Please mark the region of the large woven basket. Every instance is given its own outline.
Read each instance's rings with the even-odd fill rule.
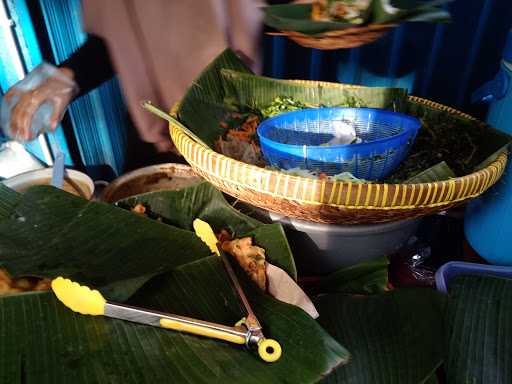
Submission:
[[[501,177],[507,163],[507,153],[502,153],[484,169],[465,176],[438,182],[414,184],[356,184],[348,182],[327,181],[289,175],[240,162],[220,154],[198,143],[191,138],[178,126],[170,123],[170,135],[178,149],[194,170],[198,174],[226,193],[249,204],[294,218],[323,223],[356,224],[366,224],[392,221],[423,216],[448,209],[480,195],[490,187]],[[432,108],[445,111],[468,119],[476,120],[470,116],[448,107],[423,99],[410,96],[411,101],[427,105]],[[322,83],[321,85],[347,87],[340,84]]]
[[[364,26],[358,26],[347,28],[342,30],[330,31],[313,35],[309,35],[293,31],[281,31],[278,33],[270,33],[270,35],[281,36],[286,36],[299,45],[309,48],[314,48],[322,50],[330,50],[348,48],[355,48],[375,41],[385,35],[388,31],[397,26],[394,24],[371,24]]]

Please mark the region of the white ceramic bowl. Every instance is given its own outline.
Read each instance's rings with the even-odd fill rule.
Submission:
[[[50,185],[51,183],[53,167],[38,170],[26,172],[7,179],[2,183],[18,192],[25,192],[29,187],[37,185]],[[93,196],[95,187],[94,188],[94,183],[90,177],[83,173],[75,170],[66,169],[66,174],[64,180],[64,190],[68,192],[88,200]]]

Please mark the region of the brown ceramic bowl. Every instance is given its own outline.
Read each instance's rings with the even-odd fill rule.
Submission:
[[[164,190],[174,190],[192,186],[198,184],[204,180],[194,174],[191,167],[183,164],[170,163],[144,167],[128,173],[116,179],[105,188],[101,194],[101,200],[108,203],[113,203],[128,197],[140,194]]]

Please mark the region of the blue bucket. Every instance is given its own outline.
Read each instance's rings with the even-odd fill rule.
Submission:
[[[410,116],[385,110],[366,108],[317,108],[290,112],[267,119],[260,124],[257,130],[263,155],[271,166],[282,169],[300,168],[317,173],[324,173],[331,176],[345,172],[349,172],[357,178],[369,180],[376,180],[385,177],[394,171],[406,156],[414,141],[421,124],[419,120]],[[341,123],[354,131],[361,143],[329,145],[339,132]]]
[[[504,174],[497,184],[481,197],[471,202],[467,207],[465,219],[465,235],[472,248],[483,258],[491,264],[508,266],[512,265],[512,216],[512,164],[510,159]],[[504,53],[500,71],[494,80],[484,85],[474,96],[474,100],[486,100],[491,103],[487,119],[489,124],[504,132],[511,134],[512,128],[512,31],[510,31]]]

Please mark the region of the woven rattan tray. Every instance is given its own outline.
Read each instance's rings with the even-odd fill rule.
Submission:
[[[285,36],[303,47],[312,48],[323,50],[330,50],[348,48],[355,48],[375,41],[380,38],[393,28],[396,27],[396,24],[370,24],[365,26],[359,26],[348,28],[342,30],[330,31],[313,35],[309,35],[293,31],[281,31],[278,33],[270,33],[270,35],[281,36]]]
[[[465,202],[480,195],[490,187],[501,177],[507,163],[507,153],[503,152],[485,168],[465,176],[437,182],[413,184],[358,184],[347,182],[332,181],[293,176],[247,164],[222,155],[193,140],[177,125],[170,123],[170,135],[178,149],[194,170],[198,174],[224,192],[240,200],[258,207],[294,218],[324,223],[365,224],[391,221],[422,216],[445,210]],[[427,100],[411,96],[409,100],[468,119],[476,120],[470,116],[446,106]]]

